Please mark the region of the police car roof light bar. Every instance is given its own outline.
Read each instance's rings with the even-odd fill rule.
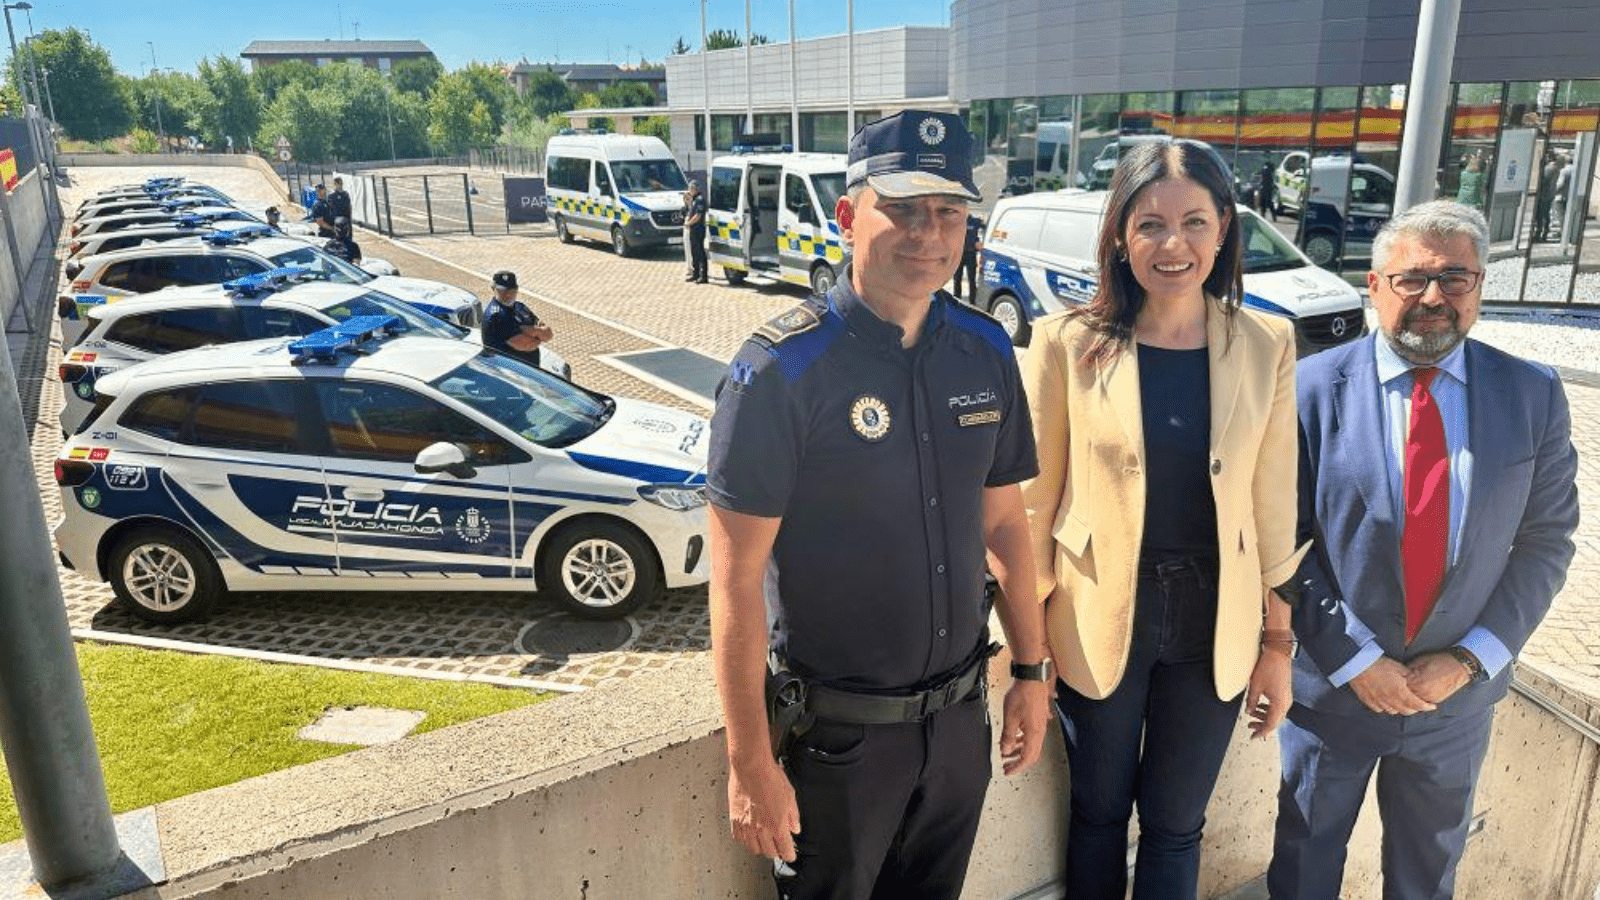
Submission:
[[[200,200],[193,198],[183,198],[179,199],[171,199],[167,200],[161,204],[161,209],[168,212],[175,212],[184,209],[191,209],[202,204]]]
[[[405,327],[399,317],[391,315],[356,316],[290,343],[288,349],[294,363],[298,364],[318,359],[336,359],[342,350],[358,351],[363,344],[379,336],[396,334]]]
[[[219,230],[202,236],[201,240],[215,246],[224,246],[243,243],[255,238],[273,233],[274,229],[264,224],[243,226],[229,230]]]
[[[302,267],[281,267],[225,282],[222,286],[226,292],[248,296],[255,296],[261,293],[276,291],[301,278],[310,277],[314,274],[310,269]]]
[[[197,228],[204,227],[210,224],[211,219],[201,215],[191,214],[182,216],[174,220],[174,225],[181,229]]]

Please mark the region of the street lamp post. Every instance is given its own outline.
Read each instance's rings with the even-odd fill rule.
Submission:
[[[20,70],[20,58],[15,39],[14,30],[9,14],[12,9],[23,9],[23,3],[12,4],[8,3],[3,6],[9,42],[12,54],[13,72],[17,79],[19,91],[25,102],[31,102],[37,104],[37,100],[28,98],[28,86]]]
[[[391,100],[392,90],[392,84],[386,80],[385,85],[386,119],[388,124],[389,138],[391,146],[391,158],[392,162],[397,160],[392,114],[392,104]]]
[[[154,100],[155,110],[157,120],[159,141],[162,151],[166,151],[166,138],[162,122],[160,100],[160,88],[157,76],[159,72],[156,61],[156,57],[153,42],[146,41],[150,47],[152,56],[151,83],[152,96]]]
[[[45,68],[41,70],[43,81],[47,106],[52,125],[57,121],[53,105],[53,95],[50,88],[49,81],[49,70]]]
[[[18,0],[12,7],[24,11],[27,18],[29,34],[25,42],[25,46],[30,72],[35,106],[40,105],[41,97],[36,59],[32,46],[34,31],[31,22],[31,4],[23,0]]]

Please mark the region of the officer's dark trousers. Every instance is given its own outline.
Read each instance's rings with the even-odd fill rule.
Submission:
[[[706,229],[703,225],[689,228],[685,233],[689,246],[691,263],[690,268],[690,273],[693,278],[704,281],[708,279],[708,270],[707,253],[705,243]]]
[[[977,259],[975,254],[963,254],[954,278],[954,295],[957,299],[962,298],[962,284],[964,276],[967,283],[967,297],[974,302],[977,298],[976,284],[977,270]]]
[[[884,900],[906,898],[955,900],[960,894],[990,775],[990,728],[982,691],[920,722],[866,726],[819,721],[793,744],[786,767],[797,794],[802,830],[796,839],[797,859],[791,866],[775,868],[780,900]]]
[[[1103,701],[1086,698],[1059,682],[1056,708],[1064,730],[1070,768],[1071,793],[1066,880],[1073,900],[1122,900],[1126,895],[1128,826],[1136,802],[1141,827],[1132,896],[1137,900],[1195,900],[1204,814],[1236,723],[1241,698],[1220,701],[1215,693],[1212,659],[1217,603],[1217,575],[1214,561],[1160,576],[1140,570],[1129,659],[1119,686]]]

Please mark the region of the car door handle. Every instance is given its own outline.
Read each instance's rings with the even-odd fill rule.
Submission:
[[[384,492],[380,489],[366,489],[347,487],[342,490],[343,499],[353,501],[370,501],[374,502],[383,500]]]

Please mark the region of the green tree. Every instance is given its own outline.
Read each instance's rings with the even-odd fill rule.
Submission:
[[[247,137],[254,135],[260,128],[263,110],[262,98],[254,83],[239,61],[219,54],[214,61],[201,60],[198,65],[200,81],[209,93],[199,111],[202,134],[209,145],[222,147],[231,136],[237,148],[242,150]]]
[[[299,84],[309,90],[321,85],[323,80],[322,74],[316,66],[301,60],[294,60],[258,68],[252,72],[251,77],[263,99],[263,104],[271,105],[283,90],[292,84]]]
[[[271,147],[280,135],[291,141],[297,159],[309,162],[330,162],[342,110],[337,108],[337,96],[324,87],[308,88],[304,83],[292,82],[278,92],[277,97],[266,109],[254,143],[259,147]]]
[[[395,63],[392,67],[390,76],[391,82],[396,90],[426,97],[431,93],[436,82],[445,73],[442,66],[433,56],[406,60]]]
[[[523,104],[534,118],[543,119],[552,114],[572,109],[576,106],[576,97],[570,85],[552,70],[545,68],[532,71],[529,76],[528,85],[522,99]]]
[[[681,34],[676,40],[670,52],[670,55],[684,55],[692,52],[692,48],[686,42]]]
[[[737,32],[723,29],[718,29],[709,33],[706,38],[707,49],[713,51],[723,49],[737,48],[745,45],[742,38]]]
[[[51,72],[51,90],[60,124],[67,136],[87,140],[100,140],[125,134],[133,124],[134,114],[132,100],[124,81],[120,80],[105,49],[91,41],[85,32],[74,27],[63,30],[45,30],[33,41],[36,65]],[[19,61],[13,60],[7,66],[13,66]]]
[[[443,154],[458,155],[473,147],[491,146],[499,132],[487,103],[477,94],[472,77],[463,72],[456,72],[440,77],[428,102],[430,121],[428,135],[435,150]]]
[[[580,109],[595,109],[603,107],[599,94],[594,92],[586,92],[578,97],[575,108]],[[585,127],[592,129],[603,129],[609,131],[614,129],[614,125],[611,119],[606,117],[589,117]]]
[[[202,110],[210,99],[209,93],[196,76],[167,70],[160,70],[137,80],[128,81],[129,92],[135,106],[137,124],[149,131],[163,133],[171,137],[188,136],[202,131]]]
[[[0,86],[0,109],[7,116],[20,118],[23,112],[23,101],[17,87],[8,81]]]
[[[633,128],[634,134],[657,137],[664,142],[671,143],[671,131],[670,120],[665,115],[658,115],[635,120]]]
[[[652,88],[642,82],[632,81],[619,81],[603,89],[599,94],[600,105],[612,108],[655,106],[658,102],[657,94]]]
[[[502,66],[474,62],[455,73],[463,78],[479,101],[483,102],[490,117],[493,135],[501,132],[510,111],[515,105],[516,95],[505,75]]]

